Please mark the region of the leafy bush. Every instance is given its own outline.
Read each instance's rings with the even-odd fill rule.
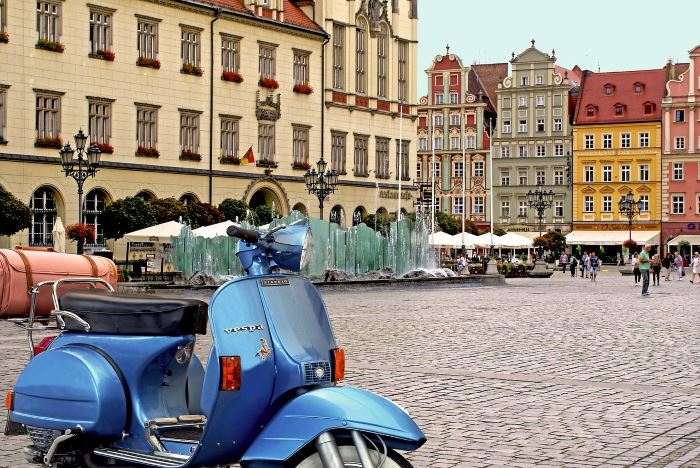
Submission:
[[[66,235],[68,239],[78,242],[83,241],[90,241],[95,242],[95,229],[93,225],[81,223],[76,223],[66,227]]]
[[[149,202],[152,212],[155,217],[156,223],[162,223],[172,221],[179,221],[185,217],[187,213],[186,206],[180,201],[172,197],[167,197],[169,198],[155,199]]]
[[[0,186],[0,235],[6,236],[14,234],[22,230],[29,228],[31,224],[31,213],[29,207],[20,200]]]
[[[104,225],[104,236],[108,239],[118,239],[122,237],[127,233],[157,224],[153,209],[149,203],[139,197],[128,197],[123,199],[117,200],[106,206],[103,213]]]
[[[247,215],[248,207],[246,201],[228,198],[222,201],[218,208],[222,213],[227,220],[234,221],[244,221]]]
[[[215,207],[207,203],[195,202],[187,205],[185,216],[183,217],[185,222],[190,225],[193,230],[203,226],[207,226],[225,221],[224,214]]]

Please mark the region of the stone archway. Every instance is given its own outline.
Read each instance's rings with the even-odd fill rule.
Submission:
[[[308,216],[308,210],[306,206],[302,203],[300,202],[298,203],[297,203],[293,206],[292,211],[296,211],[303,214],[304,216]]]
[[[285,190],[277,181],[272,178],[263,178],[252,182],[247,188],[243,196],[243,198],[252,210],[258,206],[263,205],[273,208],[277,215],[282,216],[288,215],[290,211],[290,206],[288,197]]]

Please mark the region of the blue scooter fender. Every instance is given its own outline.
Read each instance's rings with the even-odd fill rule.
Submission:
[[[367,391],[351,387],[324,387],[298,396],[285,405],[270,421],[246,451],[242,459],[242,463],[266,462],[271,463],[282,463],[312,442],[322,433],[333,430],[356,430],[360,432],[381,435],[388,447],[403,450],[416,450],[426,441],[425,435],[406,412],[388,399]]]

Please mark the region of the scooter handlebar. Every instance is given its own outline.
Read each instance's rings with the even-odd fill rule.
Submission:
[[[241,227],[236,225],[232,225],[227,228],[227,233],[229,236],[238,238],[249,243],[257,243],[259,239],[259,233],[253,230],[241,228]]]

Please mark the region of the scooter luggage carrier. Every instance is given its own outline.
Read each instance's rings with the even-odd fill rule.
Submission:
[[[64,315],[80,323],[84,328],[87,333],[90,329],[90,325],[81,318],[72,312],[60,310],[58,291],[59,286],[66,284],[86,284],[95,288],[99,285],[103,286],[111,293],[116,292],[110,283],[100,278],[80,277],[69,277],[56,280],[40,282],[34,285],[29,292],[31,296],[30,309],[28,318],[22,318],[10,319],[8,320],[26,330],[29,349],[30,358],[34,357],[34,338],[33,333],[42,331],[53,330],[61,330],[64,325],[63,319]],[[47,317],[40,319],[36,317],[37,298],[40,291],[46,287],[50,287],[52,298],[53,308]],[[50,324],[51,320],[55,321],[54,325]]]

